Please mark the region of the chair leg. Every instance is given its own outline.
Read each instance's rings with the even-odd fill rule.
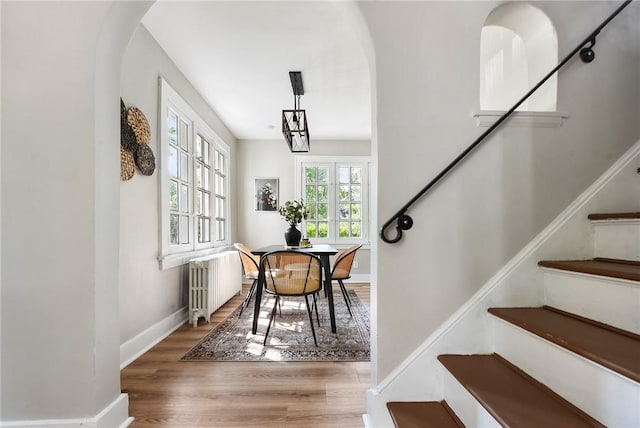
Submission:
[[[239,316],[241,316],[244,309],[248,306],[251,299],[255,293],[256,287],[257,289],[257,279],[254,279],[254,280],[248,293],[241,307],[241,312],[240,310]]]
[[[352,313],[350,307],[351,301],[349,297],[345,286],[342,280],[338,280],[343,297],[345,301],[345,303],[350,314],[352,317]]]
[[[307,307],[307,311],[309,316],[310,322],[311,327],[315,345],[316,347],[318,346],[316,336],[315,329],[313,324],[311,307],[310,307],[307,295],[304,295]]]
[[[271,318],[268,325],[264,340],[263,345],[266,345],[267,339],[272,323],[275,324],[276,309],[278,305],[280,296],[276,296],[276,300],[271,314]]]
[[[344,292],[349,303],[351,306],[352,302],[351,299],[348,293],[345,285],[344,284],[343,280],[338,280],[339,283],[341,287]]]
[[[313,299],[314,303],[313,308],[315,309],[318,326],[320,326],[319,314],[318,312],[317,299],[318,293],[314,293],[313,295]]]

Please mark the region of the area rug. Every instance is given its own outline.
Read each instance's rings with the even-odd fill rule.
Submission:
[[[252,335],[252,304],[239,316],[240,308],[236,309],[228,318],[210,332],[203,340],[184,355],[180,361],[370,361],[370,323],[368,309],[358,298],[354,290],[349,290],[353,316],[350,316],[342,296],[335,293],[334,300],[337,330],[336,334],[331,333],[330,322],[327,300],[324,296],[318,298],[319,328],[314,312],[314,324],[318,341],[318,347],[315,347],[304,300],[299,297],[281,300],[281,313],[276,314],[276,321],[270,330],[266,346],[262,344],[275,298],[264,295],[260,315],[257,333]]]

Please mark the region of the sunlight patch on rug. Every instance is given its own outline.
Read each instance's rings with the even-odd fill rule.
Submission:
[[[315,311],[313,316],[319,346],[315,347],[307,313],[304,298],[292,298],[282,301],[282,315],[278,314],[269,334],[267,345],[263,346],[264,336],[275,299],[264,295],[260,315],[257,334],[251,334],[253,306],[248,307],[239,318],[240,308],[236,309],[228,318],[210,332],[203,340],[184,355],[180,361],[370,361],[370,325],[368,309],[358,298],[354,290],[348,290],[352,302],[351,309],[354,316],[350,316],[342,296],[338,294],[334,294],[337,334],[331,333],[327,299],[323,297],[318,298],[318,311],[320,319],[320,327],[318,327]]]

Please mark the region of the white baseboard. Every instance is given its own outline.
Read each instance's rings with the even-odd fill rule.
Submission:
[[[120,347],[120,369],[123,369],[174,331],[188,321],[187,307],[183,307],[169,316],[148,328],[133,338],[124,343]]]
[[[370,417],[368,414],[364,414],[362,415],[363,423],[365,428],[373,428],[372,421],[371,422]]]
[[[85,427],[108,428],[124,428],[130,425],[133,420],[128,414],[128,394],[120,394],[116,399],[107,406],[98,414],[92,418],[62,419],[35,420],[13,421],[4,421],[0,422],[0,427],[18,427],[41,428],[64,428]]]

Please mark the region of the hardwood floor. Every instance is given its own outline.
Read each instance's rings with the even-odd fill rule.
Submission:
[[[242,301],[243,297],[237,296],[213,314],[210,324],[200,324],[196,329],[187,323],[120,372],[122,390],[129,394],[129,414],[136,419],[130,427],[152,426],[177,428],[182,427],[363,427],[362,416],[365,412],[365,394],[370,382],[370,362],[182,362],[178,360],[214,327],[228,316]],[[347,284],[348,288],[355,290],[361,300],[368,305],[370,301],[370,289],[368,284]],[[343,298],[336,293],[336,302]]]

